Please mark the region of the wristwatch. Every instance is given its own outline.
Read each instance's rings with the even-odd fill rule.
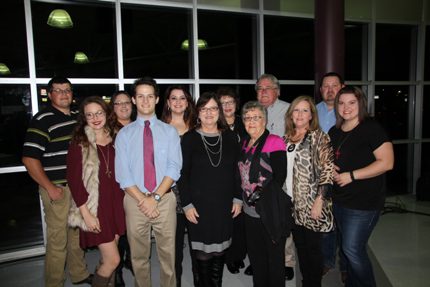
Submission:
[[[153,197],[155,200],[155,201],[160,202],[161,200],[161,196],[159,194],[155,193],[154,192]]]

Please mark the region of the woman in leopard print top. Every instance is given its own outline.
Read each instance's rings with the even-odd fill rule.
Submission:
[[[333,173],[334,169],[333,158],[333,153],[328,135],[321,131],[319,127],[317,111],[312,98],[308,96],[300,96],[293,101],[286,114],[286,134],[284,138],[287,148],[287,178],[283,189],[292,197],[293,205],[293,215],[295,223],[293,230],[293,238],[297,249],[300,265],[300,269],[303,276],[303,286],[321,286],[323,261],[321,247],[321,232],[330,232],[334,226],[331,201],[329,195],[333,182]]]

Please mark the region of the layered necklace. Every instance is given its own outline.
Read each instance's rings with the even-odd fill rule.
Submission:
[[[112,172],[110,171],[109,164],[109,149],[107,149],[107,156],[105,157],[104,153],[102,149],[102,148],[97,145],[97,147],[100,151],[102,155],[103,159],[105,163],[106,169],[105,173],[109,179],[110,177],[111,179],[111,176]]]
[[[200,134],[201,138],[203,142],[207,155],[212,166],[216,168],[220,165],[222,157],[222,138],[221,133],[218,134],[217,139],[214,143],[211,143],[206,140],[205,136],[201,133]],[[214,160],[212,158],[213,155],[216,159],[217,154],[218,156],[218,162],[214,164]],[[218,151],[217,149],[217,145],[219,145]]]

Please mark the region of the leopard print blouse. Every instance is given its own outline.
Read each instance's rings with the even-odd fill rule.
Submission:
[[[333,158],[333,152],[329,136],[319,129],[314,131],[309,131],[305,136],[303,140],[297,147],[293,170],[293,216],[296,224],[303,226],[315,232],[328,232],[334,229],[334,220],[332,210],[332,202],[330,196],[333,180],[334,165]],[[324,202],[322,210],[322,217],[318,220],[312,219],[310,215],[313,204],[317,196],[323,195]],[[290,145],[289,138],[284,138],[287,148]]]

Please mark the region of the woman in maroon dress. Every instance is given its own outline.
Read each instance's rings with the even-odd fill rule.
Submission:
[[[116,120],[115,116],[101,97],[89,97],[82,102],[78,119],[78,123],[73,135],[67,158],[67,176],[73,199],[71,210],[69,216],[69,225],[80,227],[80,245],[82,249],[97,246],[101,255],[100,264],[93,280],[93,286],[105,286],[114,279],[113,274],[120,260],[117,245],[118,237],[125,233],[125,216],[122,202],[124,194],[115,180],[114,167],[115,152],[112,142],[114,132],[113,128]]]

